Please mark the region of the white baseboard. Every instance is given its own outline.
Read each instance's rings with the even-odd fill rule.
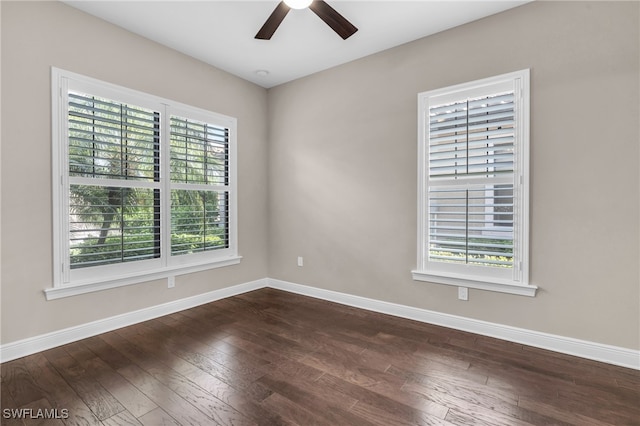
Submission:
[[[178,300],[100,320],[10,343],[0,346],[0,362],[5,362],[76,341],[120,328],[184,310],[225,298],[266,287],[268,283],[267,278],[245,283]]]
[[[640,370],[640,351],[555,335],[488,322],[447,314],[366,298],[268,278],[269,287],[355,307],[418,321],[487,336],[593,360],[629,368]]]
[[[6,344],[0,346],[0,362],[5,362],[103,333],[243,293],[267,287],[330,301],[359,308],[487,336],[593,360],[640,370],[640,351],[518,328],[396,304],[298,284],[274,279],[265,278],[257,280],[120,315]]]

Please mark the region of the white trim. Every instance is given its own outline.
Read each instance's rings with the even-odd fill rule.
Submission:
[[[268,278],[269,287],[372,311],[469,332],[536,347],[629,368],[640,370],[640,351],[545,333],[493,323],[402,305],[347,294]]]
[[[522,70],[433,90],[418,93],[418,142],[417,187],[418,191],[417,204],[417,270],[412,273],[414,280],[475,288],[486,290],[534,297],[537,287],[529,284],[529,159],[530,69]],[[431,106],[444,105],[466,99],[485,96],[508,91],[513,92],[514,98],[515,125],[514,132],[514,169],[508,180],[498,177],[483,179],[477,177],[456,179],[432,179],[429,172],[430,135],[428,118]],[[495,185],[505,183],[513,184],[514,192],[514,247],[512,268],[491,268],[483,266],[464,265],[430,260],[429,256],[430,238],[429,226],[430,218],[430,188],[441,186],[458,186],[469,189],[478,185]]]
[[[124,327],[191,308],[225,298],[266,287],[268,282],[267,278],[249,282],[162,304],[72,327],[10,343],[0,346],[0,362],[5,362],[79,340]]]
[[[243,256],[229,256],[231,257],[211,261],[200,264],[188,264],[161,268],[151,271],[142,271],[138,273],[131,273],[124,275],[105,278],[99,276],[90,280],[79,281],[74,284],[48,288],[44,290],[47,301],[92,292],[98,291],[156,280],[178,275],[239,264]]]
[[[529,330],[406,306],[293,283],[275,279],[265,278],[225,288],[152,307],[25,339],[0,346],[0,362],[5,362],[55,347],[116,329],[236,295],[268,287],[381,313],[487,336],[624,367],[640,370],[640,351]]]
[[[53,274],[52,287],[45,290],[47,300],[164,278],[175,275],[236,264],[242,259],[238,254],[237,229],[237,119],[221,114],[99,80],[51,66],[52,118]],[[128,104],[136,105],[159,113],[162,128],[160,145],[161,177],[159,182],[133,181],[114,179],[99,179],[69,176],[68,167],[68,90],[77,90]],[[160,229],[161,257],[151,259],[74,269],[70,268],[69,247],[68,193],[70,184],[77,184],[160,189],[161,197]],[[170,135],[170,120],[173,116],[201,121],[228,129],[228,185],[209,185],[171,184],[169,167]],[[228,225],[228,247],[177,256],[172,255],[170,248],[171,191],[176,188],[192,190],[225,191],[229,196],[227,209]]]
[[[515,284],[506,280],[503,282],[487,282],[463,276],[455,276],[455,274],[450,274],[450,276],[439,275],[421,271],[412,271],[412,276],[413,280],[461,287],[465,287],[483,290],[533,297],[535,297],[538,287],[533,285],[525,285]]]

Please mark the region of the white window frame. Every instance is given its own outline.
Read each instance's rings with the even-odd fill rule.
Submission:
[[[44,290],[47,300],[159,279],[170,279],[178,275],[237,264],[242,260],[238,254],[237,239],[237,120],[234,118],[119,86],[71,72],[52,67],[52,185],[53,217],[53,287]],[[70,181],[68,151],[68,90],[75,90],[123,103],[151,109],[160,112],[160,182],[136,182],[135,187],[159,188],[162,194],[160,210],[162,251],[160,258],[75,269],[71,271],[69,253],[69,189]],[[229,236],[228,247],[199,253],[171,256],[169,239],[171,230],[170,192],[172,188],[189,186],[172,183],[169,177],[170,121],[171,114],[220,126],[229,129],[228,184],[225,189],[229,192],[228,232]]]
[[[530,94],[529,69],[519,71],[425,92],[418,94],[418,226],[417,269],[412,271],[413,280],[528,296],[535,296],[537,286],[529,284],[529,102]],[[498,93],[503,90],[513,90],[515,97],[514,109],[516,114],[513,182],[514,188],[514,266],[508,269],[430,261],[428,257],[429,251],[429,204],[428,193],[430,185],[437,186],[436,182],[429,177],[429,118],[430,105],[441,105],[466,99]],[[483,183],[498,184],[505,183],[503,177],[494,181],[478,180],[479,189]]]

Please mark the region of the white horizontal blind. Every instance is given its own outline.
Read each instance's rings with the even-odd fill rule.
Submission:
[[[497,95],[487,96],[474,99],[463,99],[452,104],[433,106],[429,109],[429,179],[481,176],[490,176],[513,172],[514,122],[514,93],[510,92]]]
[[[160,169],[160,112],[78,92],[70,91],[68,95],[68,120],[69,226],[69,256],[71,269],[156,258],[160,257]]]
[[[528,212],[529,182],[529,69],[514,72],[423,92],[418,95],[418,152],[419,156],[418,253],[417,269],[412,273],[415,280],[518,294],[535,295],[535,286],[528,285],[528,239],[529,231]]]
[[[52,121],[53,265],[54,287],[93,288],[123,285],[192,271],[209,269],[239,262],[237,250],[236,137],[237,119],[52,67]]]
[[[513,185],[484,185],[470,187],[456,186],[432,187],[429,191],[429,260],[484,266],[513,268]]]
[[[513,194],[515,123],[514,91],[503,91],[475,97],[463,97],[452,102],[430,104],[428,111],[428,224],[428,261],[491,267],[510,268],[514,267],[514,201]]]
[[[191,183],[211,185],[227,185],[229,176],[228,170],[229,162],[229,129],[224,127],[175,116],[171,116],[171,182]]]
[[[171,255],[180,255],[229,248],[229,217],[230,187],[229,162],[230,158],[229,143],[229,129],[222,126],[171,115],[171,136],[170,161],[172,189],[171,194]]]

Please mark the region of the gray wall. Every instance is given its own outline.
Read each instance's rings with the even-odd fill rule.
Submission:
[[[270,250],[269,269],[271,278],[497,323],[634,349],[640,347],[639,208],[639,3],[536,2],[271,89],[269,93],[270,148],[269,153]],[[455,287],[412,281],[410,271],[416,267],[417,93],[525,68],[531,68],[531,283],[542,288],[535,298],[471,290],[468,302],[458,301]],[[296,267],[296,256],[304,256],[304,268]]]
[[[268,276],[303,284],[462,316],[639,350],[640,272],[639,31],[640,3],[536,2],[271,89],[266,90],[56,2],[1,2],[2,171],[1,328],[3,344]],[[239,118],[239,251],[244,257],[240,265],[178,277],[176,289],[167,289],[165,282],[152,282],[46,302],[42,290],[51,286],[51,206],[50,65]],[[457,301],[455,287],[412,281],[409,273],[416,265],[416,214],[417,92],[517,70],[531,67],[532,115],[531,282],[542,288],[534,298],[471,290],[469,302]],[[296,256],[304,256],[305,267],[296,267]]]
[[[57,2],[2,2],[2,217],[2,344],[53,331],[266,277],[267,211],[267,90]],[[238,265],[177,277],[175,289],[168,289],[165,281],[151,282],[46,302],[42,290],[52,286],[51,137],[50,66],[57,67],[238,118],[239,253],[244,257]]]

